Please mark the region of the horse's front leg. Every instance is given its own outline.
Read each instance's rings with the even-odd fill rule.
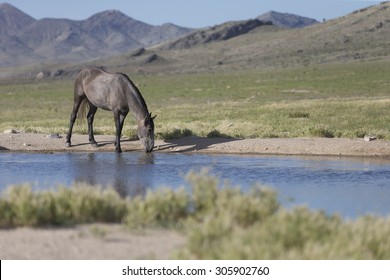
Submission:
[[[94,147],[98,147],[96,140],[94,139],[93,126],[94,116],[97,110],[97,107],[93,106],[95,105],[90,104],[90,108],[88,113],[87,116],[88,126],[89,140],[90,144]]]
[[[115,145],[115,149],[117,153],[121,153],[122,152],[120,142],[121,134],[125,118],[126,118],[127,112],[124,113],[120,111],[114,111],[114,117],[116,129],[116,136]]]

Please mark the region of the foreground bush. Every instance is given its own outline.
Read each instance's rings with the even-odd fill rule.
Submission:
[[[173,227],[180,224],[185,219],[188,217],[189,195],[182,189],[176,192],[170,189],[163,189],[152,192],[148,192],[144,198],[140,197],[136,197],[130,200],[129,201],[127,210],[127,214],[123,223],[132,228],[138,229],[152,226]]]
[[[180,258],[213,259],[390,259],[390,242],[388,237],[390,233],[390,221],[386,219],[365,217],[354,221],[346,222],[337,217],[329,217],[320,212],[312,212],[307,209],[295,209],[291,211],[282,210],[261,222],[256,222],[247,227],[238,225],[223,217],[213,217],[192,228],[186,248],[182,249],[176,256]]]
[[[21,226],[65,225],[69,225],[94,222],[120,222],[126,213],[126,202],[112,189],[103,190],[99,188],[83,185],[75,185],[73,188],[59,187],[54,191],[33,191],[30,185],[17,186],[10,187],[2,194],[0,202],[0,226],[4,227]]]
[[[176,258],[195,259],[390,259],[390,218],[364,217],[349,221],[344,220],[337,216],[329,216],[320,211],[312,211],[305,208],[285,209],[279,206],[275,191],[254,186],[252,191],[245,193],[226,184],[221,187],[218,179],[210,176],[205,171],[199,174],[191,173],[187,174],[187,180],[191,186],[191,191],[162,189],[147,193],[144,197],[122,198],[112,189],[105,190],[94,187],[77,185],[71,188],[60,187],[54,191],[41,191],[33,192],[30,186],[9,187],[0,197],[0,227],[25,226],[66,225],[94,222],[120,222],[130,228],[158,227],[179,228],[187,235],[187,244],[174,254]]]

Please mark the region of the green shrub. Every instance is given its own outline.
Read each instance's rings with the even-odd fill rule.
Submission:
[[[153,192],[148,192],[144,198],[138,196],[130,200],[127,207],[127,214],[124,220],[124,223],[131,228],[142,228],[147,226],[180,227],[180,222],[187,217],[188,199],[188,194],[182,189],[175,191],[168,189],[160,189]]]
[[[288,112],[288,117],[291,118],[310,118],[310,113],[302,112],[290,112],[289,114]]]
[[[175,256],[179,258],[214,259],[390,259],[390,243],[388,236],[390,232],[390,222],[389,218],[365,217],[352,221],[344,221],[337,216],[328,216],[319,211],[312,211],[306,208],[296,208],[289,211],[282,209],[269,215],[265,218],[254,220],[252,224],[243,225],[228,215],[220,215],[208,216],[201,223],[193,224],[188,234],[189,238],[186,246]]]
[[[52,225],[70,225],[79,223],[100,222],[121,222],[126,212],[126,202],[112,189],[103,190],[99,188],[83,185],[77,185],[71,188],[60,187],[55,191],[39,191],[33,192],[31,186],[27,185],[10,187],[1,195],[0,206],[1,211],[0,218],[0,226],[29,226]]]
[[[335,132],[332,131],[327,128],[328,127],[322,126],[314,126],[316,127],[311,127],[309,128],[309,132],[310,136],[319,137],[330,138],[334,138],[335,136]]]
[[[208,133],[207,133],[206,137],[209,138],[230,138],[232,137],[228,135],[220,132],[219,130],[215,129],[212,130]]]
[[[193,133],[190,129],[184,128],[186,129],[181,129],[175,128],[175,129],[163,132],[159,132],[156,134],[156,138],[165,140],[176,139],[193,135]]]

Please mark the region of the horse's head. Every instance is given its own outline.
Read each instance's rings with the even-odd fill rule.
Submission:
[[[145,118],[145,119],[140,121],[138,125],[138,136],[142,143],[145,148],[145,152],[149,153],[153,150],[154,146],[154,119],[156,116],[152,117],[150,112]]]

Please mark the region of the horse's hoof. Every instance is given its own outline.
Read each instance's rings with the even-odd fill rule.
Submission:
[[[95,142],[96,143],[91,143],[91,146],[94,148],[98,148],[99,147],[97,143]]]
[[[65,143],[65,146],[69,148],[70,146],[71,148],[71,144],[72,143],[69,142]]]

